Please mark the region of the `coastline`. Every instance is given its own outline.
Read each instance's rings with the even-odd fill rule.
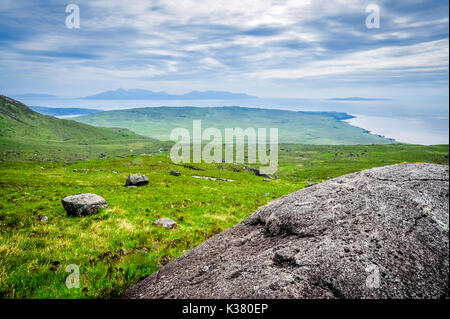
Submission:
[[[429,145],[448,144],[448,123],[448,119],[432,117],[410,117],[406,118],[398,117],[387,117],[367,115],[357,114],[352,114],[354,118],[343,120],[343,121],[353,126],[367,130],[372,134],[379,135],[392,139],[399,143],[414,144]]]

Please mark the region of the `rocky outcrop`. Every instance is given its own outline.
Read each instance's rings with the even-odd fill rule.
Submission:
[[[213,237],[167,265],[126,292],[124,298],[448,298],[449,252],[448,215],[448,199],[449,193],[448,166],[434,165],[394,165],[354,173],[311,186],[269,203],[243,222]]]
[[[69,216],[75,216],[79,217],[86,216],[98,213],[99,209],[108,207],[106,200],[102,197],[98,195],[90,193],[81,194],[69,196],[62,199],[62,204],[64,208]]]
[[[125,186],[140,186],[147,185],[149,182],[149,180],[147,176],[143,175],[139,175],[133,174],[135,175],[131,175],[127,178]]]

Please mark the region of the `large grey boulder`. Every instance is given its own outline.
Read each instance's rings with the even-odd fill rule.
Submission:
[[[62,204],[64,208],[69,216],[75,216],[79,217],[86,216],[98,213],[99,209],[108,207],[106,200],[102,197],[98,195],[90,193],[81,194],[69,196],[62,199]]]
[[[125,186],[140,186],[147,185],[149,182],[149,180],[147,176],[143,175],[139,175],[133,174],[135,175],[131,175],[127,178]]]
[[[127,291],[124,298],[449,298],[449,268],[448,199],[449,193],[448,166],[434,165],[393,165],[351,174],[311,186],[269,203],[243,222],[213,237],[164,267]]]

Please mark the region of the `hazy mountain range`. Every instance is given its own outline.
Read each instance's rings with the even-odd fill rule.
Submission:
[[[131,89],[127,90],[120,88],[113,91],[108,91],[93,95],[83,97],[83,99],[89,99],[94,100],[98,99],[103,100],[125,100],[142,99],[146,100],[150,99],[165,100],[189,100],[212,99],[246,99],[257,98],[257,97],[248,95],[245,93],[233,93],[225,91],[193,91],[183,94],[170,94],[163,91],[155,92],[150,90],[136,89]]]
[[[181,94],[171,94],[164,91],[154,91],[142,89],[128,89],[119,88],[119,89],[102,92],[92,95],[77,98],[79,99],[94,100],[223,100],[234,99],[238,100],[247,99],[258,99],[259,97],[249,95],[245,93],[236,93],[225,91],[215,91],[211,90],[201,91],[196,90]],[[32,93],[25,93],[23,94],[10,95],[14,98],[19,99],[49,99],[65,99],[61,97],[50,94]],[[329,101],[391,101],[391,98],[375,97],[338,97],[328,98]]]

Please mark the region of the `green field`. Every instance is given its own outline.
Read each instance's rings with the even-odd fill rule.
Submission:
[[[430,162],[448,165],[448,145],[435,146],[395,145],[320,146],[280,145],[280,168],[276,175],[278,179],[267,182],[242,167],[229,164],[191,164],[186,166],[174,165],[164,152],[153,157],[141,156],[119,159],[106,159],[68,164],[59,162],[0,162],[0,298],[102,298],[119,297],[125,289],[208,238],[234,225],[268,202],[302,188],[311,183],[371,167],[406,162]],[[67,216],[60,202],[64,196],[91,191],[102,196],[109,202],[109,208],[89,217],[78,218]],[[80,288],[69,289],[65,287],[66,267],[72,263],[80,267]],[[149,185],[133,189],[123,187],[129,173],[145,173],[150,179]],[[167,216],[180,224],[175,229],[169,230],[152,225],[154,220]],[[220,177],[235,180],[230,182],[195,179],[193,175]],[[177,178],[169,174],[172,168],[183,174]],[[72,172],[74,169],[90,169],[85,173]],[[49,221],[40,221],[46,215]]]
[[[268,109],[233,107],[211,107],[207,108],[191,107],[153,107],[145,108],[111,111],[92,114],[75,118],[76,121],[96,126],[128,128],[137,134],[167,141],[173,128],[183,128],[187,129],[192,133],[193,120],[201,120],[203,129],[210,127],[218,128],[224,137],[224,128],[267,128],[278,128],[279,143],[288,143],[326,145],[359,144],[381,144],[392,143],[392,140],[371,134],[367,131],[350,125],[342,120],[352,118],[348,114],[331,112],[298,112]]]

